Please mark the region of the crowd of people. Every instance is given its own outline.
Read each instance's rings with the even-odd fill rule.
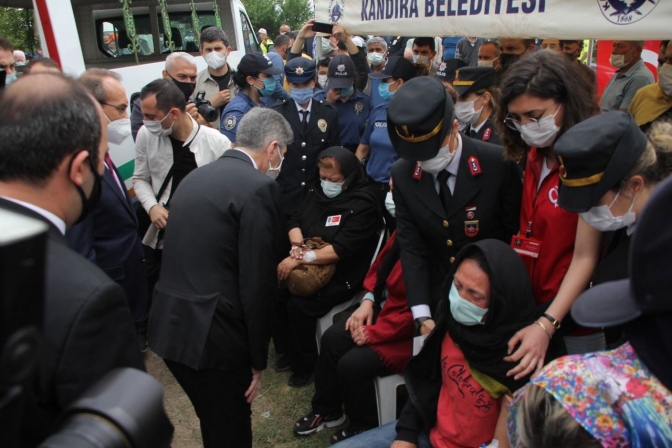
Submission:
[[[193,55],[176,51],[167,56],[161,77],[143,87],[131,105],[118,73],[92,67],[74,81],[46,58],[34,59],[24,77],[12,76],[18,63],[10,42],[0,38],[0,65],[7,77],[0,104],[0,206],[50,224],[47,260],[44,361],[28,405],[35,418],[30,444],[45,437],[60,412],[105,372],[121,365],[144,369],[141,353],[149,348],[162,358],[195,407],[205,447],[252,446],[251,408],[267,365],[271,338],[278,357],[273,369],[290,373],[288,386],[299,388],[316,383],[310,409],[290,430],[305,437],[327,428],[339,428],[331,440],[340,447],[672,447],[672,299],[670,295],[672,234],[665,224],[672,214],[672,82],[672,45],[662,42],[656,81],[642,60],[643,42],[615,40],[610,61],[616,72],[598,99],[595,73],[582,62],[583,40],[559,40],[354,36],[335,23],[332,35],[317,39],[312,20],[293,33],[286,24],[272,41],[261,28],[262,52],[245,54],[235,70],[226,62],[231,48],[226,32],[213,26],[201,30],[200,51],[208,66],[199,72]],[[409,397],[397,421],[379,427],[373,379],[403,373]],[[107,150],[132,136],[136,152],[132,179],[135,204]],[[317,320],[362,291],[362,298],[316,341]],[[201,93],[217,114],[204,117],[192,100]],[[421,351],[413,356],[416,336],[425,338]]]

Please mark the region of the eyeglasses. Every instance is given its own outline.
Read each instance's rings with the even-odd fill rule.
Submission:
[[[503,121],[506,126],[511,129],[515,131],[520,132],[522,125],[521,121],[517,120],[510,116],[510,113],[507,113],[507,115]],[[533,123],[537,126],[533,126],[538,130],[540,127],[539,121],[546,117],[547,112],[555,105],[551,105],[548,109],[545,110],[539,119],[533,118],[527,118],[528,123]],[[553,116],[559,111],[560,105],[558,105],[558,108]]]
[[[128,105],[124,104],[119,105],[115,105],[104,102],[102,102],[101,105],[108,106],[113,108],[117,110],[121,113],[123,113],[127,111]]]

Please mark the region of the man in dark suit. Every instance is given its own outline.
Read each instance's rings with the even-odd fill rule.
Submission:
[[[104,159],[104,170],[100,201],[97,206],[88,217],[68,230],[67,237],[71,248],[83,255],[99,267],[123,288],[136,326],[141,351],[146,350],[146,329],[139,328],[147,306],[147,270],[144,259],[144,254],[139,234],[137,217],[122,177],[108,154]],[[92,68],[86,71],[80,78],[80,82],[100,104],[107,119],[108,143],[118,145],[131,136],[131,130],[127,110],[127,97],[119,75],[108,70]]]
[[[294,135],[293,142],[287,147],[287,154],[283,163],[284,169],[277,179],[281,189],[281,209],[286,221],[301,205],[306,191],[312,186],[318,154],[329,147],[340,145],[338,114],[334,108],[318,100],[313,100],[313,91],[317,79],[315,62],[304,57],[297,57],[287,62],[284,69],[291,92],[292,99],[274,107],[291,125]]]
[[[43,73],[20,79],[4,91],[0,102],[0,207],[45,221],[50,227],[47,248],[44,321],[43,330],[45,342],[40,372],[31,393],[32,403],[26,414],[31,415],[30,428],[22,432],[29,439],[24,446],[34,446],[48,434],[58,414],[90,386],[111,370],[118,367],[132,367],[144,370],[143,360],[137,348],[132,319],[121,288],[92,263],[70,249],[64,236],[66,229],[93,210],[99,196],[104,157],[107,149],[107,131],[103,124],[106,120],[102,110],[81,86],[60,74]]]
[[[522,191],[521,177],[515,163],[504,161],[502,147],[479,141],[460,135],[452,101],[442,84],[434,78],[418,77],[407,82],[396,92],[388,107],[388,130],[392,143],[401,158],[392,166],[393,193],[396,209],[397,229],[409,305],[421,333],[428,334],[434,326],[432,316],[441,298],[441,286],[457,253],[465,245],[482,239],[493,238],[508,242],[517,231]]]
[[[283,153],[293,137],[291,129],[282,116],[270,109],[254,108],[239,123],[235,149],[228,150],[221,158],[192,172],[182,181],[171,202],[171,224],[166,230],[161,277],[155,288],[155,295],[150,317],[150,348],[161,357],[189,397],[199,418],[205,447],[252,447],[251,404],[259,391],[261,371],[266,368],[274,299],[276,287],[277,245],[280,236],[279,187],[271,178],[279,171]]]

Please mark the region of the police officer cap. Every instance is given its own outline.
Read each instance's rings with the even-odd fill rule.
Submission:
[[[628,112],[611,111],[590,118],[577,124],[562,135],[554,145],[554,150],[560,165],[560,173],[559,204],[566,210],[579,213],[588,211],[592,207],[610,190],[618,185],[633,167],[647,145],[647,137],[638,127],[632,116]]]
[[[454,109],[452,100],[443,85],[437,79],[425,76],[420,76],[405,82],[395,93],[388,106],[388,123],[387,130],[394,148],[401,158],[413,161],[423,161],[435,157],[439,150],[446,135],[451,132],[454,119]]]
[[[416,76],[416,68],[413,63],[401,56],[392,56],[388,58],[382,71],[373,73],[369,73],[369,77],[373,79],[399,78],[406,81]]]
[[[453,85],[460,97],[476,91],[482,90],[495,84],[496,74],[496,69],[489,67],[473,67],[471,66],[458,69],[455,74]]]
[[[355,70],[354,64],[350,56],[342,55],[337,55],[332,58],[328,67],[328,78],[329,87],[334,88],[348,88],[353,86]]]
[[[282,68],[273,66],[271,60],[265,55],[259,52],[245,54],[238,64],[237,70],[242,73],[248,75],[260,72],[270,75],[277,75],[282,73]]]
[[[285,65],[285,73],[289,82],[296,83],[303,83],[312,80],[316,75],[316,64],[314,60],[311,60],[304,57],[297,57],[288,61]]]
[[[439,65],[438,71],[435,75],[436,78],[443,82],[446,81],[452,84],[454,80],[456,70],[461,68],[467,66],[467,63],[460,59],[453,58],[451,59],[447,59]]]

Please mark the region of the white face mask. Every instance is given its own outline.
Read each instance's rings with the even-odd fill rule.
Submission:
[[[450,151],[450,145],[440,148],[437,154],[434,158],[424,161],[419,162],[419,164],[423,170],[434,175],[438,174],[446,168],[452,160],[454,156],[454,151],[452,154]]]
[[[621,68],[625,66],[629,63],[631,62],[631,60],[627,62],[625,60],[625,55],[616,55],[612,54],[610,57],[610,63],[613,67],[617,68]],[[634,49],[626,53],[626,55],[634,51]]]
[[[159,137],[166,137],[171,135],[174,122],[172,122],[170,128],[166,129],[162,129],[161,123],[171,115],[169,114],[160,121],[156,120],[151,121],[147,120],[143,120],[143,124],[152,135]]]
[[[328,79],[328,75],[318,75],[318,80],[319,84],[323,87],[327,87],[326,86]]]
[[[393,200],[393,194],[391,191],[387,193],[385,201],[385,207],[392,217],[395,217],[395,204]]]
[[[107,130],[108,132],[108,142],[113,144],[120,145],[125,139],[131,135],[131,124],[129,118],[123,118],[118,120],[112,121],[108,124]]]
[[[585,213],[579,213],[580,217],[589,225],[598,230],[604,232],[617,230],[626,227],[631,226],[636,221],[636,215],[632,210],[634,206],[637,195],[634,196],[628,212],[622,216],[614,217],[610,209],[618,198],[621,192],[619,191],[612,202],[609,206],[604,205],[593,207]]]
[[[273,168],[271,162],[269,162],[269,169],[266,174],[270,178],[275,180],[279,176],[284,158],[285,157],[280,156],[281,160],[279,164],[276,168]]]
[[[227,55],[221,53],[216,51],[212,51],[204,56],[204,58],[209,67],[214,70],[217,70],[223,67],[226,63]]]
[[[429,59],[427,56],[413,55],[413,62],[418,64],[427,65],[429,64]]]
[[[482,95],[469,102],[458,102],[454,105],[456,117],[459,121],[472,125],[476,123],[480,117],[483,109],[485,105],[481,105],[481,108],[477,110],[474,110],[475,101],[479,99]]]
[[[368,53],[367,58],[370,64],[374,66],[378,66],[382,64],[385,60],[383,55],[384,54],[372,52],[374,53]]]
[[[532,122],[521,126],[514,124],[521,134],[522,139],[531,147],[542,148],[549,147],[554,141],[560,129],[555,123],[555,117],[560,109],[559,106],[553,115],[552,115],[541,118],[538,122]]]
[[[337,196],[341,193],[344,182],[338,183],[324,180],[320,180],[322,189],[325,195],[329,198],[333,198]]]
[[[658,71],[658,83],[660,87],[663,91],[668,97],[672,97],[672,65],[665,63]]]
[[[494,65],[494,60],[479,60],[477,64],[480,67],[487,67],[492,68]]]

